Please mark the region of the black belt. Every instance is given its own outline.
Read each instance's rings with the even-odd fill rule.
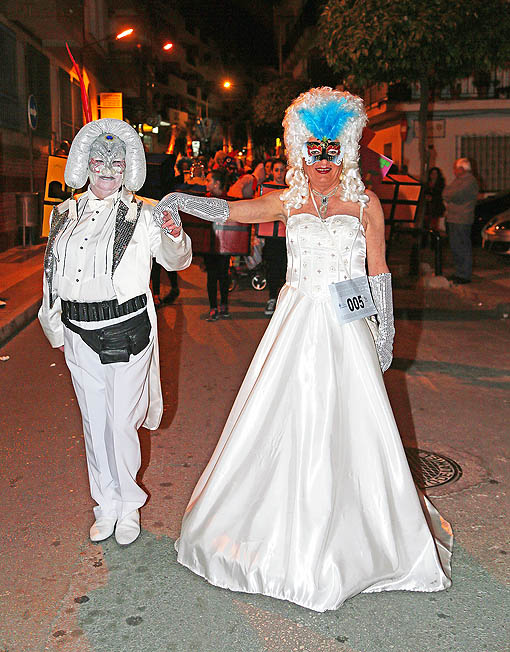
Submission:
[[[87,302],[61,301],[62,311],[62,317],[69,320],[89,322],[92,321],[102,321],[124,316],[141,309],[147,305],[147,298],[144,293],[120,304],[116,299],[97,302]]]
[[[116,362],[128,362],[131,355],[136,355],[146,348],[150,341],[151,325],[146,309],[143,312],[119,323],[97,329],[87,330],[74,324],[62,313],[61,318],[66,327],[78,334],[89,347],[98,354],[102,364],[108,364]]]

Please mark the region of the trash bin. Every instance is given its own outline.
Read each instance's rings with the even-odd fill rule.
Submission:
[[[17,222],[22,231],[22,241],[24,247],[28,236],[29,243],[36,244],[40,238],[41,228],[41,214],[39,197],[39,193],[35,192],[22,192],[15,194],[16,200],[16,212]]]

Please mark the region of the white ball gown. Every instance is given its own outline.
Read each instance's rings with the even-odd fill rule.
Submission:
[[[415,488],[382,378],[372,335],[364,319],[341,325],[332,306],[328,284],[365,274],[366,241],[360,219],[350,215],[334,215],[324,220],[307,213],[290,215],[287,225],[288,279],[280,294],[277,307],[248,370],[216,448],[191,497],[176,546],[178,561],[215,585],[237,591],[269,595],[320,612],[337,608],[348,598],[362,592],[390,590],[439,591],[450,586],[451,529],[425,497]]]

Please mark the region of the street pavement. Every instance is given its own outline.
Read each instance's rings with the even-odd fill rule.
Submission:
[[[457,481],[426,492],[454,529],[453,586],[440,594],[400,592],[360,595],[346,602],[339,610],[320,614],[264,596],[235,593],[214,587],[176,563],[173,546],[188,498],[215,445],[250,360],[268,322],[262,313],[267,296],[242,285],[231,294],[231,321],[206,322],[207,304],[204,274],[196,263],[180,275],[182,293],[176,303],[158,311],[165,413],[160,429],[152,433],[141,430],[142,456],[140,479],[151,497],[142,511],[142,535],[133,545],[121,549],[113,539],[94,545],[87,539],[92,517],[79,412],[62,353],[49,347],[36,321],[14,336],[40,299],[40,248],[30,254],[16,249],[0,256],[0,295],[11,303],[11,315],[0,309],[0,329],[10,340],[0,350],[0,489],[2,497],[0,575],[0,652],[260,652],[315,651],[362,652],[509,652],[510,575],[509,566],[510,367],[509,338],[510,264],[477,250],[475,279],[471,286],[453,287],[444,279],[427,274],[427,253],[420,283],[408,277],[405,239],[397,247],[390,263],[395,276],[395,306],[397,332],[394,364],[384,377],[405,445],[444,455],[460,464],[463,474]]]

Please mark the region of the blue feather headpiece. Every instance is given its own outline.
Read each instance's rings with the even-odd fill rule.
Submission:
[[[356,111],[346,108],[347,100],[344,98],[339,99],[332,99],[321,105],[311,108],[299,108],[298,113],[306,128],[313,136],[319,140],[327,139],[334,141],[338,139],[345,127],[348,120],[356,115]]]

